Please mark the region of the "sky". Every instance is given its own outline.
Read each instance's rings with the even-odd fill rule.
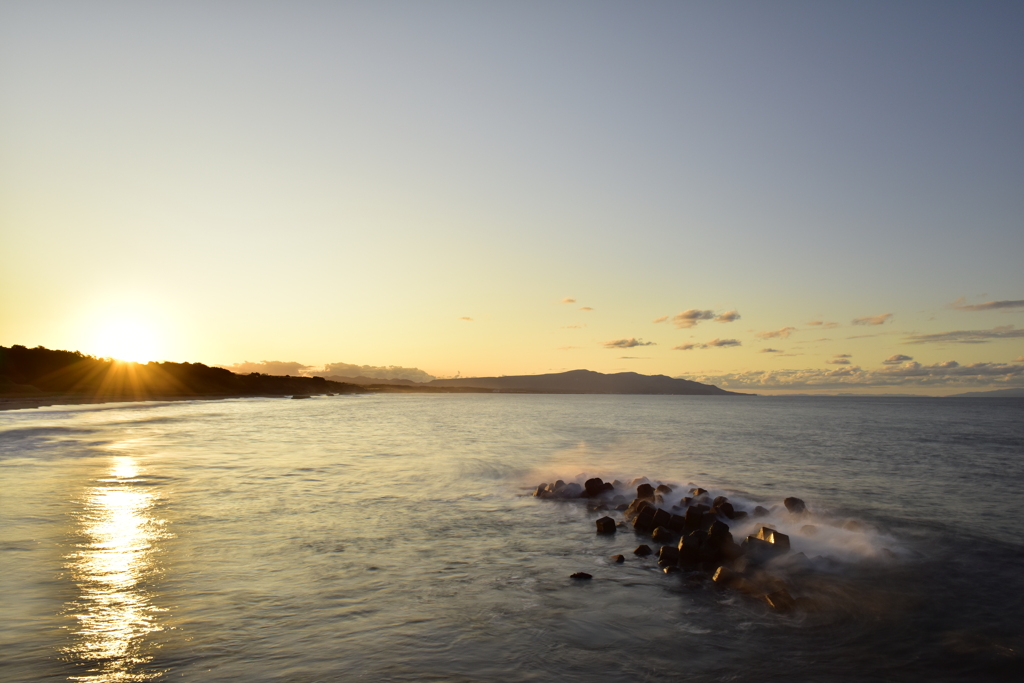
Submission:
[[[132,360],[192,361],[242,368],[244,363],[291,362],[314,374],[328,365],[395,366],[437,377],[530,374],[576,369],[670,375],[763,393],[948,393],[1024,385],[1024,6],[1018,2],[217,2],[0,2],[0,345],[40,345]]]

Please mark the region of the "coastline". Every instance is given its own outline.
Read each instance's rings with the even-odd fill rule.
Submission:
[[[102,404],[115,403],[162,402],[200,400],[222,400],[236,398],[291,398],[287,395],[225,394],[227,395],[182,395],[152,396],[141,398],[113,397],[71,396],[25,397],[0,397],[0,411],[19,410],[68,405]]]

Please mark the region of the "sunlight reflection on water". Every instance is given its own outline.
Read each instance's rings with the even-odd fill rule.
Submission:
[[[65,656],[88,666],[87,671],[71,680],[109,683],[117,681],[147,681],[160,677],[160,673],[145,669],[153,657],[145,651],[144,636],[161,629],[146,586],[157,570],[154,555],[157,541],[163,537],[163,521],[155,518],[156,494],[142,487],[137,465],[132,455],[113,456],[108,478],[100,480],[86,491],[77,518],[77,528],[83,539],[76,546],[76,552],[66,556],[66,566],[77,588],[78,596],[66,606],[66,612],[78,622],[73,631],[73,644],[66,648]]]

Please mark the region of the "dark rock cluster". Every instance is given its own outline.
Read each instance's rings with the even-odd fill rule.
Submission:
[[[803,566],[808,560],[800,553],[791,553],[789,536],[767,525],[761,525],[756,533],[739,540],[734,539],[730,525],[750,517],[765,517],[770,511],[758,505],[752,511],[740,510],[723,495],[712,499],[705,489],[697,487],[691,489],[675,504],[665,502],[673,493],[672,487],[662,484],[655,487],[645,479],[637,479],[628,485],[621,482],[608,483],[593,477],[582,486],[560,480],[552,484],[540,484],[533,493],[536,497],[554,499],[586,499],[590,510],[608,510],[610,504],[623,515],[622,523],[607,515],[596,520],[596,533],[610,535],[627,526],[638,535],[654,542],[656,550],[643,542],[633,552],[638,558],[656,554],[659,567],[666,573],[684,572],[692,578],[711,580],[718,587],[738,591],[760,599],[773,610],[785,612],[804,606],[802,599],[792,597],[790,584],[776,568],[779,558],[787,556],[789,566]],[[785,499],[784,505],[791,514],[800,515],[806,511],[805,501],[791,497]],[[635,486],[636,496],[630,501],[614,491]],[[620,554],[611,556],[612,563],[623,563],[626,556]]]

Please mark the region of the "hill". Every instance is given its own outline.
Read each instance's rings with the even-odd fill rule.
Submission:
[[[256,373],[239,375],[222,368],[215,368],[199,363],[151,362],[145,364],[124,362],[89,356],[76,351],[54,350],[13,345],[9,348],[0,346],[0,396],[11,398],[51,398],[91,400],[138,400],[232,396],[276,396],[301,394],[358,393],[366,390],[355,385],[328,381],[321,377],[270,376]]]
[[[588,394],[642,394],[665,395],[750,395],[726,391],[715,386],[661,375],[644,375],[633,372],[607,374],[586,370],[574,370],[569,372],[534,375],[445,379],[431,381],[425,386],[440,387],[475,387],[499,391],[542,393]]]
[[[961,398],[1024,398],[1024,388],[1010,388],[1006,389],[987,391],[966,392],[958,394],[954,394],[946,396],[947,399],[952,397]]]

